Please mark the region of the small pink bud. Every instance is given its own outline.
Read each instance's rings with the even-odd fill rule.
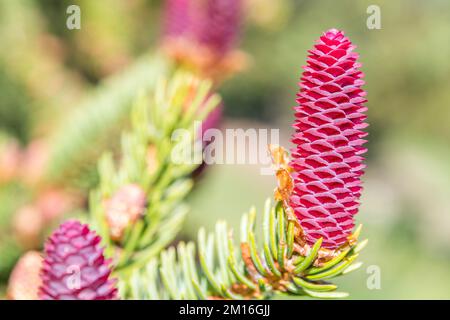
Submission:
[[[111,239],[118,241],[122,238],[125,230],[128,226],[132,224],[143,215],[146,205],[146,195],[143,189],[138,184],[129,184],[120,188],[110,199],[106,201],[106,217],[110,230]]]
[[[0,184],[7,182],[16,177],[18,173],[20,161],[21,161],[21,151],[19,146],[17,142],[13,140],[10,140],[0,146]]]

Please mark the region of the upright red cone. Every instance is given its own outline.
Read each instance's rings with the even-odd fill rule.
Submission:
[[[105,259],[100,243],[101,239],[95,232],[90,230],[88,226],[74,220],[63,223],[49,238],[45,245],[45,256],[41,273],[42,283],[39,294],[41,299],[46,300],[111,300],[117,298],[117,290],[115,287],[115,280],[111,279],[110,261]]]
[[[302,74],[295,113],[296,119],[293,126],[295,130],[292,140],[296,147],[292,150],[292,160],[290,164],[294,171],[294,189],[290,199],[290,204],[294,210],[306,236],[307,243],[312,244],[322,236],[324,248],[335,249],[345,244],[354,226],[354,216],[358,211],[360,197],[362,188],[360,179],[364,168],[363,155],[366,151],[363,138],[367,135],[363,130],[367,125],[364,105],[366,93],[361,87],[364,83],[363,74],[359,69],[362,65],[357,62],[358,54],[353,51],[355,47],[341,31],[332,28],[323,34],[309,53],[306,65]]]

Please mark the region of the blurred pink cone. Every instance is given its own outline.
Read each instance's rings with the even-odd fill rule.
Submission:
[[[13,140],[11,140],[0,146],[0,184],[7,182],[13,179],[18,173],[21,157],[21,151],[19,146],[17,142]]]
[[[41,272],[43,258],[39,252],[35,251],[28,251],[19,259],[10,276],[7,291],[7,298],[14,300],[39,300],[38,292],[41,285],[40,270]]]
[[[15,237],[20,245],[24,248],[30,249],[38,247],[41,241],[41,236],[45,225],[43,217],[41,213],[38,208],[34,206],[29,205],[21,208],[13,215],[12,226]]]
[[[164,30],[162,47],[173,60],[187,68],[193,70],[203,76],[210,78],[218,82],[232,74],[244,69],[248,61],[246,54],[234,49],[240,34],[242,13],[242,0],[190,0],[167,0],[166,4]]]
[[[42,176],[48,157],[48,149],[45,143],[39,140],[35,140],[29,144],[23,153],[22,159],[21,170],[21,177],[23,181],[30,185],[34,185],[39,182]]]

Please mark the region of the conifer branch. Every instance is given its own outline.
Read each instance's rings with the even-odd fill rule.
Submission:
[[[172,247],[162,252],[159,258],[152,259],[144,268],[134,270],[129,278],[119,283],[120,294],[122,298],[141,299],[268,299],[279,293],[296,296],[309,296],[317,298],[345,298],[348,293],[335,291],[337,286],[327,281],[333,278],[346,274],[359,268],[363,263],[353,262],[366,244],[367,240],[356,243],[361,228],[357,229],[353,235],[354,241],[336,251],[332,258],[324,261],[323,256],[326,249],[321,248],[321,238],[311,247],[301,245],[298,236],[294,231],[295,222],[287,214],[280,202],[274,207],[268,199],[265,205],[263,224],[263,241],[257,245],[256,240],[256,212],[254,208],[242,217],[239,248],[237,248],[232,232],[224,222],[218,222],[214,232],[207,234],[204,229],[199,230],[197,246],[192,242],[187,243],[181,242],[176,248]]]
[[[98,188],[91,193],[90,202],[91,224],[102,238],[106,247],[105,254],[114,258],[115,272],[120,276],[127,271],[143,266],[169,244],[177,235],[188,209],[183,200],[192,187],[191,174],[199,164],[193,163],[178,163],[171,160],[174,147],[187,149],[195,143],[195,131],[194,124],[196,120],[201,121],[219,102],[218,96],[211,94],[211,82],[201,81],[188,74],[176,73],[170,81],[160,80],[149,96],[141,95],[132,108],[131,117],[131,131],[122,135],[121,153],[122,157],[117,166],[111,153],[104,154],[99,163],[100,184]],[[192,133],[189,138],[181,141],[173,141],[172,136],[176,129],[185,129]],[[118,205],[113,201],[119,196]],[[119,231],[113,234],[113,230]]]

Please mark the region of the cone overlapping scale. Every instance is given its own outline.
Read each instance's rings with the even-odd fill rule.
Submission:
[[[361,88],[364,83],[363,74],[360,70],[361,64],[357,62],[358,54],[353,51],[355,47],[341,31],[331,29],[324,33],[309,52],[307,63],[302,74],[295,113],[296,119],[293,126],[295,130],[292,140],[296,147],[292,150],[292,159],[290,165],[293,169],[294,189],[290,199],[290,204],[299,220],[308,244],[312,244],[319,238],[323,238],[322,246],[328,249],[336,249],[347,242],[354,226],[354,216],[358,211],[359,203],[362,187],[360,179],[364,170],[363,155],[366,151],[364,137],[368,134],[362,130],[367,126],[366,122],[365,91]]]
[[[73,220],[64,223],[50,236],[45,245],[45,256],[41,273],[42,283],[39,294],[41,299],[46,300],[111,300],[117,298],[117,290],[115,287],[115,280],[111,279],[111,272],[110,261],[105,259],[100,243],[101,239],[95,232],[90,230],[88,226],[77,221]]]

